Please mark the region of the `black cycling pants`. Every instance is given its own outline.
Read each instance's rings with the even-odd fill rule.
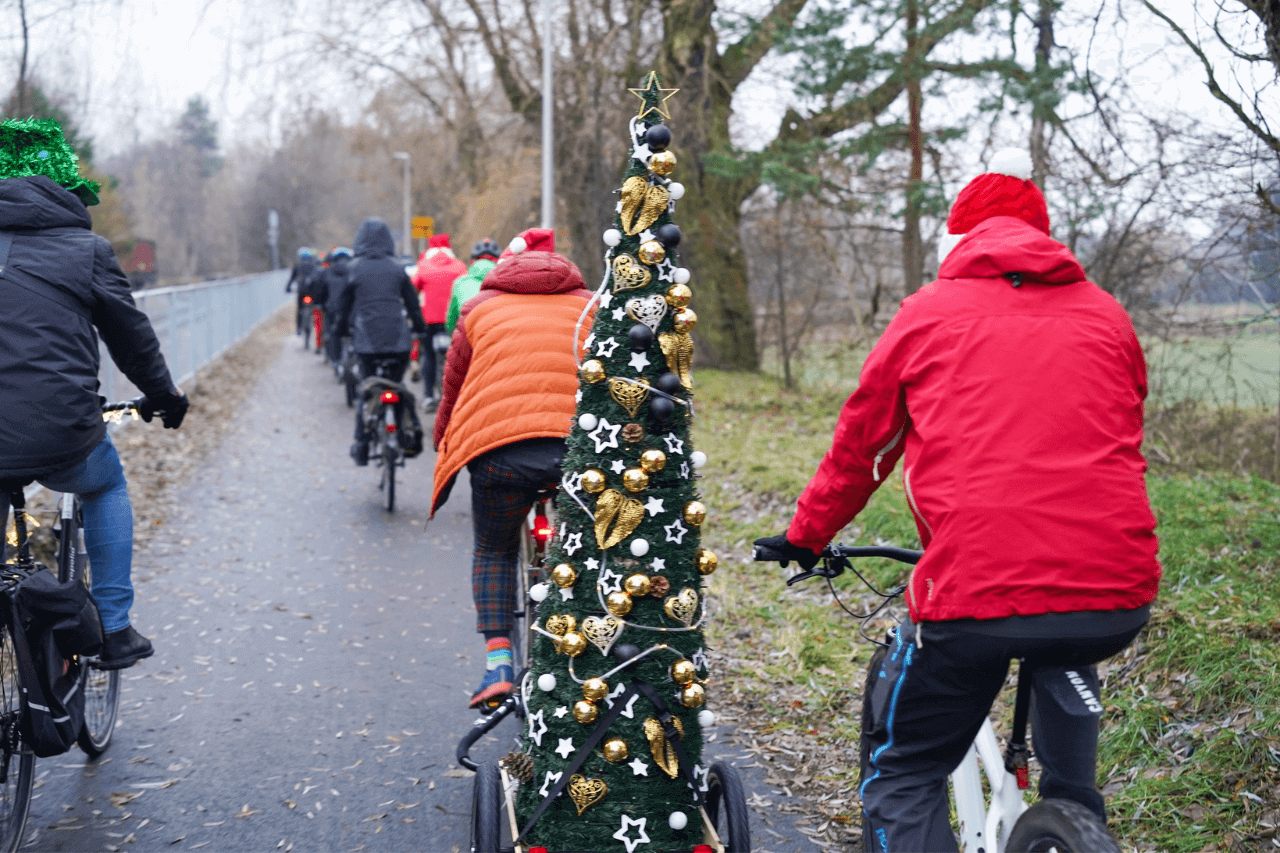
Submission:
[[[440,396],[436,391],[438,363],[438,356],[434,347],[434,339],[437,334],[444,333],[446,329],[445,324],[426,324],[427,331],[420,344],[420,351],[422,366],[422,376],[424,384],[424,394],[427,399]]]
[[[1113,635],[1069,638],[993,636],[975,631],[973,620],[962,623],[931,622],[919,627],[905,620],[878,670],[867,677],[864,734],[870,747],[859,788],[872,850],[951,853],[959,849],[948,819],[947,779],[963,759],[1003,685],[1011,659],[1025,657],[1034,669],[1031,721],[1034,753],[1042,768],[1040,797],[1062,797],[1081,803],[1105,819],[1103,800],[1095,781],[1098,722],[1102,710],[1095,664],[1121,651],[1135,638],[1141,626]]]

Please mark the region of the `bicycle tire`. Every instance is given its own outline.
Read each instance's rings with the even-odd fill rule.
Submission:
[[[750,853],[751,843],[749,816],[744,791],[739,774],[733,766],[717,761],[710,766],[707,777],[706,807],[707,815],[715,829],[726,853]]]
[[[481,764],[477,768],[474,778],[472,806],[471,849],[472,853],[499,853],[501,840],[502,796],[501,778],[496,764]]]
[[[520,539],[517,555],[515,600],[510,638],[517,677],[529,668],[532,640],[532,625],[535,618],[536,606],[529,597],[530,575],[533,570],[534,552],[533,540],[527,516],[520,529]]]
[[[20,679],[10,625],[6,624],[0,631],[0,739],[17,744],[17,752],[7,753],[0,749],[0,761],[8,762],[4,773],[5,781],[0,786],[0,852],[15,853],[21,845],[30,808],[35,760],[34,754],[19,742],[17,731],[22,712]]]
[[[1100,817],[1083,805],[1074,801],[1062,799],[1047,799],[1036,803],[1023,813],[1014,825],[1005,846],[1006,853],[1047,853],[1053,849],[1061,853],[1120,853],[1121,848]]]
[[[391,442],[385,442],[383,447],[384,472],[386,480],[385,499],[387,512],[393,512],[395,508],[395,471],[397,464],[397,452]]]
[[[81,659],[80,687],[85,699],[84,724],[77,736],[77,742],[84,753],[91,759],[99,757],[110,744],[118,716],[120,691],[120,670],[99,670],[92,665],[92,658]],[[83,541],[83,514],[82,505],[78,497],[72,496],[72,511],[70,517],[62,520],[59,532],[58,560],[59,580],[64,583],[73,577],[78,577],[92,596],[92,569]]]

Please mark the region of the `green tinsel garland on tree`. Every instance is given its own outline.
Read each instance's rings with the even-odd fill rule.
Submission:
[[[75,194],[88,206],[98,203],[99,184],[81,177],[78,170],[78,158],[64,137],[60,126],[54,119],[8,119],[0,123],[0,179],[37,175],[44,175]]]

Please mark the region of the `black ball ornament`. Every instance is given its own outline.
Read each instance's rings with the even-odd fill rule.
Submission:
[[[651,414],[659,421],[665,421],[671,418],[674,411],[674,405],[672,401],[665,397],[655,397],[650,400],[649,406]]]
[[[654,234],[660,242],[668,249],[672,249],[679,245],[682,235],[681,229],[676,225],[672,223],[668,223],[659,227]]]
[[[624,663],[634,658],[639,655],[641,650],[638,645],[630,643],[618,643],[612,649],[612,655],[620,662]]]
[[[649,127],[645,134],[645,142],[652,151],[661,151],[666,149],[670,143],[671,139],[671,133],[669,128],[662,124],[657,124]]]
[[[678,376],[675,373],[667,372],[658,377],[655,384],[657,389],[667,394],[674,395],[684,390],[683,386]]]
[[[628,334],[631,348],[634,351],[643,351],[648,349],[653,341],[653,332],[650,327],[642,323],[637,323],[631,327]]]

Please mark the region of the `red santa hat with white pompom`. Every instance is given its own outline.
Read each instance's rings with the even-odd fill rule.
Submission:
[[[528,251],[536,251],[555,252],[554,229],[530,228],[513,238],[500,257],[500,260]]]
[[[1046,202],[1039,188],[1031,181],[1032,163],[1029,154],[1024,149],[1003,149],[993,155],[988,171],[974,178],[958,195],[948,218],[946,232],[939,236],[939,262],[945,259],[971,229],[986,219],[996,216],[1011,216],[1022,220],[1048,235],[1050,225]]]

